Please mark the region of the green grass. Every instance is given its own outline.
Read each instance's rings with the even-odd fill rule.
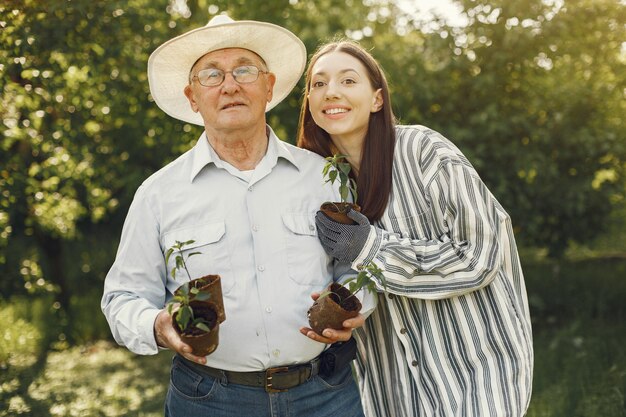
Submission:
[[[626,261],[621,259],[598,259],[564,264],[546,262],[524,266],[533,325],[535,356],[535,367],[532,399],[528,417],[626,417],[626,333],[624,324],[626,319],[626,305],[623,300],[626,293]]]
[[[69,416],[122,416],[155,417],[163,415],[163,403],[166,393],[171,352],[161,352],[158,356],[143,357],[137,356],[108,342],[102,341],[97,343],[49,353],[40,372],[30,375],[32,378],[27,385],[21,386],[19,376],[4,382],[0,394],[0,402],[8,404],[8,409],[0,411],[0,416],[64,417]]]
[[[624,326],[626,319],[626,259],[601,259],[566,263],[535,262],[524,266],[534,331],[535,361],[533,395],[528,417],[626,417],[626,334]],[[59,318],[46,306],[45,300],[14,300],[13,304],[0,304],[0,321],[13,324],[0,328],[0,417],[11,416],[53,417],[60,416],[161,416],[168,381],[171,352],[163,352],[155,356],[144,357],[135,355],[107,341],[98,341],[69,348],[57,336]],[[89,340],[91,330],[84,333],[75,328],[69,331],[77,334],[76,340]],[[54,348],[45,352],[46,342]],[[84,307],[91,313],[95,309]]]

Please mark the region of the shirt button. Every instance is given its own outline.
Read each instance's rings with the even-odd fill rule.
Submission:
[[[316,230],[315,229],[315,226],[311,224],[309,226],[309,230],[312,231]]]
[[[272,312],[272,308],[268,306],[268,307],[265,308],[265,310],[267,313],[271,313]]]
[[[265,267],[263,266],[259,266],[258,269],[259,271],[263,272],[265,269]]]
[[[276,349],[272,351],[272,354],[276,357],[280,356],[280,351],[277,349]]]
[[[253,226],[252,228],[254,232],[255,230],[255,232],[259,230],[259,226],[257,225],[253,225]]]
[[[357,270],[361,271],[361,270],[365,269],[364,268],[363,264],[359,264],[355,267],[357,267]]]
[[[412,361],[412,366],[417,366],[418,364],[419,363],[415,360]]]
[[[402,334],[406,334],[407,332],[406,328],[401,328],[400,333]]]
[[[394,294],[388,294],[388,298],[391,299],[395,298]]]
[[[251,187],[250,185],[248,188],[248,191],[252,191],[253,189],[252,185]]]

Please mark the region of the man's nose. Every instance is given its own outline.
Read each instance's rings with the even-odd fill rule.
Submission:
[[[240,84],[236,81],[232,73],[233,72],[227,72],[223,81],[221,85],[223,91],[228,93],[236,91],[240,88]]]

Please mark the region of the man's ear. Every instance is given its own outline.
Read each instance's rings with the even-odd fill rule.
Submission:
[[[273,89],[275,84],[276,78],[274,74],[270,72],[270,73],[267,74],[267,85],[268,89],[267,96],[267,101],[268,103],[272,100],[273,96]]]
[[[374,98],[372,102],[371,111],[373,113],[377,112],[382,109],[384,102],[382,94],[382,89],[377,89],[379,90],[376,90]]]
[[[193,95],[193,91],[191,85],[187,85],[184,89],[184,93],[185,95],[188,99],[191,107],[194,112],[198,112],[198,106]]]

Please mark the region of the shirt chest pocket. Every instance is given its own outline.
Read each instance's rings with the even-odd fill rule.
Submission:
[[[314,214],[290,212],[281,214],[284,227],[284,242],[288,273],[290,279],[298,284],[303,285],[319,286],[329,283],[332,278],[332,259],[326,254],[318,240]]]
[[[183,247],[182,253],[191,279],[197,278],[211,274],[221,275],[222,291],[228,293],[234,284],[232,269],[224,221],[214,221],[210,223],[189,226],[166,233],[163,238],[164,246],[166,251],[178,242],[190,242]],[[183,267],[177,271],[175,280],[178,287],[190,279]],[[181,255],[176,252],[171,255],[167,265],[168,277],[171,278],[171,271],[176,267],[176,255]]]

